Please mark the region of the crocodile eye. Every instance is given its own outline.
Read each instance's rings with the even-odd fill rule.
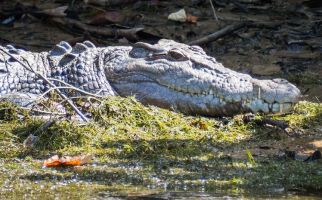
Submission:
[[[168,52],[168,56],[175,60],[180,61],[184,61],[189,59],[186,57],[186,56],[179,52],[177,51],[171,50]]]
[[[272,80],[274,81],[273,82],[280,84],[285,84],[289,83],[286,79],[276,78]]]
[[[133,48],[129,53],[130,56],[134,58],[143,58],[148,56],[149,53],[150,52],[143,48]]]

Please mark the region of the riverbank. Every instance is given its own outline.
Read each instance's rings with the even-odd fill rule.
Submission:
[[[0,103],[1,120],[0,125],[0,196],[7,198],[28,198],[77,197],[86,198],[114,196],[133,198],[173,191],[188,191],[197,194],[222,194],[234,196],[245,195],[280,195],[292,192],[310,194],[321,190],[322,182],[321,159],[307,162],[302,162],[316,150],[322,150],[322,104],[306,102],[300,102],[291,114],[271,116],[256,115],[255,120],[245,121],[245,116],[239,115],[232,118],[223,118],[219,119],[187,116],[155,107],[145,107],[132,98],[109,97],[98,108],[88,108],[93,120],[86,124],[69,120],[65,118],[56,118],[50,126],[42,131],[38,129],[49,120],[31,117],[27,111],[6,103]],[[90,155],[94,157],[91,162],[82,166],[59,168],[42,168],[43,161],[53,155]],[[283,120],[290,126],[284,130],[277,126],[256,123],[267,116],[273,120]],[[31,133],[40,138],[32,147],[24,146],[24,141]]]

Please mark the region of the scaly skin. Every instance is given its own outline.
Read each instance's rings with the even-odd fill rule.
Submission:
[[[71,47],[65,42],[61,42],[48,52],[35,53],[16,49],[12,45],[3,48],[24,63],[30,64],[33,69],[47,77],[58,79],[92,93],[99,93],[105,95],[117,95],[126,96],[135,95],[138,100],[144,103],[174,110],[189,114],[198,114],[212,116],[232,115],[244,112],[262,112],[267,113],[288,112],[299,99],[300,91],[294,85],[283,79],[265,80],[258,80],[248,75],[236,72],[226,68],[214,58],[209,56],[198,46],[190,46],[170,40],[160,40],[158,44],[152,45],[144,43],[136,43],[134,47],[122,46],[98,48],[88,41]],[[48,90],[48,85],[41,79],[6,54],[0,51],[0,93],[1,97],[17,102],[12,96],[36,96]],[[54,83],[59,86],[59,82]]]

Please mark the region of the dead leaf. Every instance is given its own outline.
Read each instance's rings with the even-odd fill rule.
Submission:
[[[89,24],[93,25],[97,25],[109,23],[119,23],[123,21],[124,20],[124,16],[119,12],[115,11],[110,11],[108,12],[101,12],[99,13],[95,16],[89,21]]]
[[[310,141],[311,146],[312,144],[314,148],[318,148],[322,149],[322,140],[316,140],[318,139],[314,140],[311,142]]]
[[[55,167],[72,166],[78,166],[90,163],[92,156],[90,155],[72,156],[74,157],[68,156],[64,156],[60,158],[59,159],[58,155],[54,155],[56,156],[53,156],[47,160],[44,161],[43,166],[46,167]]]
[[[46,167],[56,167],[61,166],[61,163],[59,158],[58,155],[55,155],[50,158],[44,161],[43,166]]]
[[[77,156],[75,157],[65,156],[60,159],[62,166],[77,166],[81,164],[80,158]]]
[[[186,22],[192,23],[196,24],[194,23],[197,23],[198,17],[191,15],[187,15],[186,20]]]
[[[208,130],[208,126],[205,122],[198,120],[199,121],[195,121],[190,124],[192,126],[197,127],[202,130]]]
[[[48,9],[40,11],[38,12],[40,13],[55,17],[65,17],[68,15],[64,12],[67,10],[68,6],[62,6],[60,7],[55,8],[51,9]]]

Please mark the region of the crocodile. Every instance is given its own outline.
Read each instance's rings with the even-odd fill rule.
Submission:
[[[40,96],[50,88],[50,84],[44,80],[44,77],[62,88],[68,84],[87,92],[104,96],[112,95],[129,96],[135,96],[142,104],[153,105],[192,115],[219,116],[231,116],[239,113],[252,112],[274,113],[289,112],[295,104],[299,101],[300,91],[296,86],[284,79],[262,80],[253,78],[249,75],[237,72],[225,67],[213,57],[207,55],[200,46],[191,46],[162,38],[158,43],[152,44],[141,42],[136,43],[132,46],[119,46],[97,47],[89,41],[76,44],[72,47],[69,43],[63,41],[53,47],[49,52],[31,52],[11,45],[1,46],[0,57],[0,98],[15,101],[18,96],[25,100]]]

